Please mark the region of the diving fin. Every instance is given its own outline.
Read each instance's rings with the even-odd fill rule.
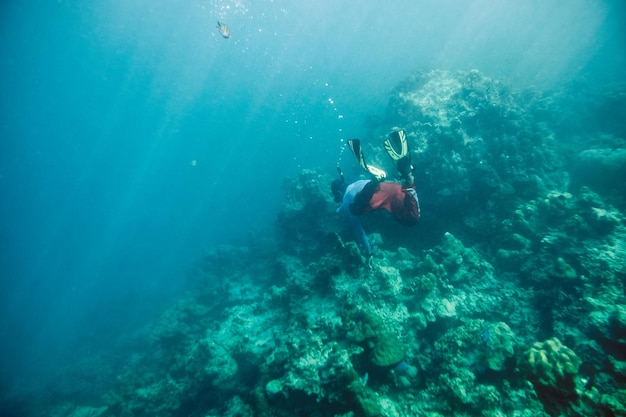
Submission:
[[[408,146],[408,141],[404,130],[398,130],[400,131],[395,131],[390,134],[388,139],[383,142],[388,155],[396,162],[397,169],[405,180],[413,169],[410,152]]]
[[[364,157],[359,139],[349,139],[347,143],[360,165],[363,169],[375,177],[379,181],[383,181],[386,177],[386,173],[382,170],[373,166],[367,164]]]
[[[408,146],[408,142],[404,130],[398,130],[400,131],[395,131],[390,134],[388,139],[384,141],[384,146],[387,152],[391,158],[395,161],[397,161],[403,158],[409,154]],[[396,143],[395,147],[392,143],[392,139]],[[398,147],[399,151],[395,148]]]
[[[367,170],[370,174],[374,176],[377,181],[382,181],[386,179],[386,172],[376,167],[369,165],[367,169]]]

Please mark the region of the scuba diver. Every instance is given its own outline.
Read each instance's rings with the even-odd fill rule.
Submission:
[[[344,214],[364,252],[367,260],[367,266],[372,269],[372,249],[358,216],[379,209],[383,209],[387,211],[400,223],[408,226],[416,224],[420,216],[419,202],[415,189],[413,170],[406,134],[403,130],[392,132],[384,143],[385,148],[390,157],[395,161],[398,170],[404,182],[400,184],[396,182],[385,181],[386,173],[382,170],[366,163],[359,139],[348,140],[348,145],[358,161],[361,167],[374,178],[370,180],[359,180],[347,185],[342,171],[338,165],[337,169],[341,178],[332,182],[331,188],[335,202],[342,205],[335,211],[339,214]]]

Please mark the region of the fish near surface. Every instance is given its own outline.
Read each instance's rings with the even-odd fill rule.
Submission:
[[[228,39],[230,36],[230,31],[229,27],[225,24],[221,23],[218,21],[217,23],[217,27],[219,32],[222,36],[224,38]]]

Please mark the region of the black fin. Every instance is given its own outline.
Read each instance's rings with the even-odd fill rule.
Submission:
[[[364,157],[359,139],[350,139],[347,143],[362,168],[373,176],[379,181],[383,181],[386,177],[386,173],[382,170],[376,167],[367,164]]]
[[[399,131],[395,131],[390,134],[388,139],[384,141],[384,145],[387,152],[390,157],[395,161],[397,161],[405,157],[410,154],[409,152],[408,143],[404,129]]]

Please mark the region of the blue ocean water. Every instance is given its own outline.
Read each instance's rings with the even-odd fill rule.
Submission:
[[[114,343],[130,328],[135,329],[186,290],[185,274],[205,248],[218,244],[258,240],[272,233],[274,219],[282,201],[281,182],[305,167],[333,171],[345,139],[363,135],[365,122],[383,110],[391,89],[413,71],[433,69],[464,70],[475,69],[520,87],[547,89],[581,78],[600,86],[622,79],[626,65],[626,14],[621,1],[422,1],[358,2],[336,1],[303,2],[273,1],[154,1],[86,2],[60,1],[5,2],[0,8],[0,209],[1,215],[0,388],[35,385],[49,378],[70,358]],[[218,20],[229,25],[232,35],[224,40],[215,27]]]

